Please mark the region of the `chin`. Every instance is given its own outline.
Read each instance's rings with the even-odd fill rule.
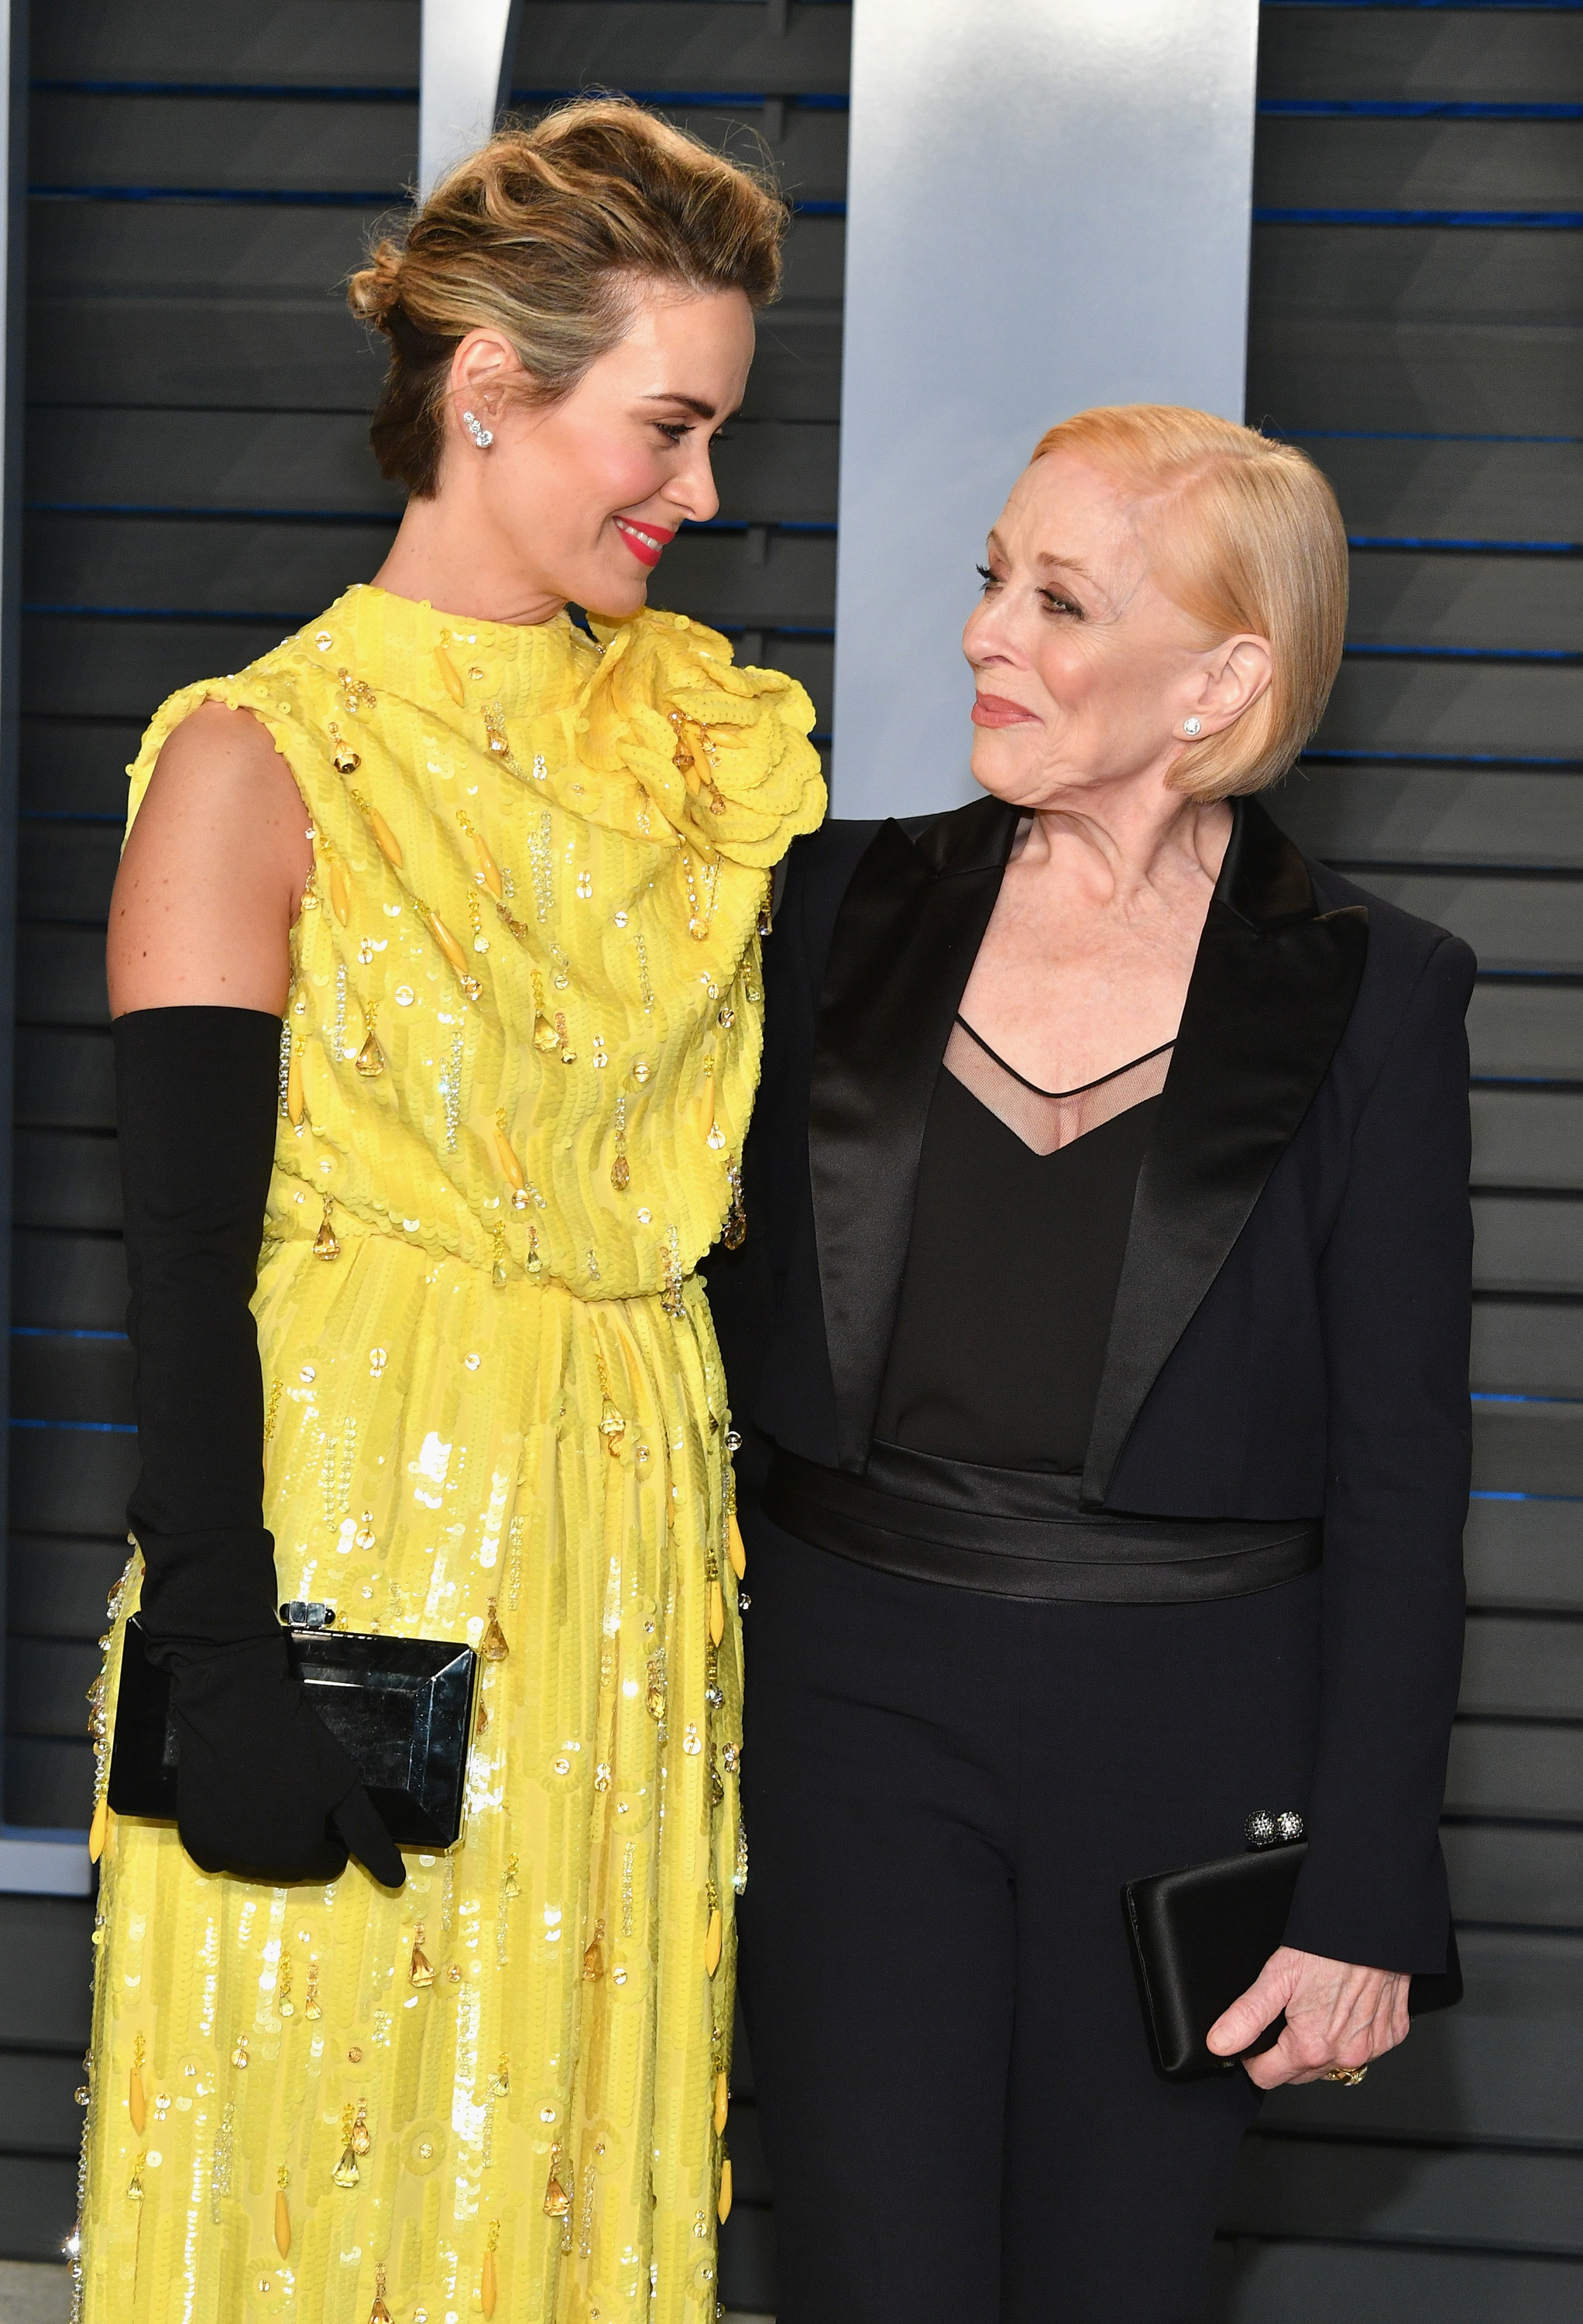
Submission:
[[[645,608],[650,576],[639,568],[628,573],[602,571],[589,576],[585,590],[574,594],[574,600],[589,611],[613,621],[623,620]]]
[[[1013,804],[1020,804],[1020,796],[1035,774],[1035,754],[1021,739],[1014,740],[1016,731],[975,729],[970,764],[973,779],[985,790]]]

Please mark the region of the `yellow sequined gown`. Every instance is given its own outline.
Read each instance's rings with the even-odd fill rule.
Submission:
[[[733,670],[724,640],[682,617],[648,612],[590,641],[564,617],[529,629],[462,621],[363,586],[248,670],[178,694],[157,715],[131,775],[133,815],[164,738],[205,697],[246,707],[268,727],[308,802],[316,870],[293,942],[275,1161],[255,1302],[266,1399],[265,1499],[282,1595],[330,1600],[344,1627],[473,1641],[484,1655],[464,1840],[449,1856],[409,1856],[406,1890],[389,1895],[355,1864],[333,1886],[273,1889],[196,1870],[170,1827],[97,1816],[103,1849],[90,2106],[84,2148],[79,2312],[88,2324],[596,2324],[713,2320],[733,1969],[732,1895],[746,1869],[737,1810],[741,1668],[724,1385],[696,1262],[729,1221],[761,1047],[758,925],[770,865],[824,811],[806,696],[773,672]],[[136,1559],[115,1606],[101,1724],[112,1720],[122,1618],[137,1600]]]

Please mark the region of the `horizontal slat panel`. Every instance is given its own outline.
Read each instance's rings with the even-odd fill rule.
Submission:
[[[19,1021],[40,1025],[101,1025],[108,1022],[104,938],[97,931],[23,924],[18,931],[16,1013]]]
[[[125,1323],[127,1291],[124,1247],[118,1237],[18,1228],[13,1237],[13,1320],[17,1324],[60,1330],[124,1330]],[[46,1414],[29,1416],[115,1418],[125,1415],[98,1414]]]
[[[1583,1397],[1583,1305],[1506,1301],[1497,1297],[1477,1301],[1473,1317],[1471,1373],[1474,1388],[1483,1392]]]
[[[17,1531],[43,1535],[116,1536],[124,1535],[126,1503],[137,1473],[136,1439],[133,1434],[74,1429],[14,1429],[10,1437],[10,1502],[12,1525]]]
[[[29,602],[43,604],[273,614],[290,621],[306,620],[334,600],[350,583],[369,581],[389,552],[392,536],[389,522],[289,524],[141,516],[40,515],[29,519],[24,534],[24,590]]]
[[[281,642],[281,624],[166,622],[34,616],[23,618],[23,692],[25,708],[46,716],[87,715],[145,723],[164,698],[181,687],[215,674],[239,670]],[[125,783],[122,778],[118,808],[125,811]]]
[[[1496,1077],[1573,1079],[1583,1077],[1583,989],[1569,985],[1547,985],[1482,983],[1474,991],[1467,1016],[1474,1073]],[[1573,944],[1583,943],[1583,895],[1572,889]]]
[[[20,825],[18,875],[19,908],[23,916],[34,921],[105,924],[120,854],[120,833],[115,826],[80,822],[29,819]]]
[[[1476,1404],[1473,1415],[1474,1459],[1472,1481],[1477,1490],[1583,1496],[1583,1409],[1573,1404]]]
[[[1354,551],[1351,559],[1351,597],[1348,635],[1355,642],[1465,649],[1575,652],[1583,649],[1583,559]]]
[[[1496,1714],[1583,1718],[1583,1628],[1569,1618],[1473,1613],[1467,1623],[1460,1706],[1464,1711]]]
[[[1479,1288],[1583,1292],[1583,1204],[1577,1201],[1478,1196],[1473,1205],[1476,1233],[1475,1281]]]
[[[1515,327],[1572,326],[1580,318],[1577,235],[1567,231],[1536,233],[1529,229],[1456,229],[1418,226],[1304,226],[1271,225],[1255,229],[1251,313],[1262,327],[1282,318],[1354,327],[1369,318],[1385,327],[1472,325],[1504,333],[1494,344],[1506,349],[1508,392],[1522,392],[1524,345],[1504,335]],[[1501,434],[1529,432],[1509,417]],[[1333,416],[1316,425],[1345,424]]]
[[[1493,665],[1459,662],[1353,660],[1343,664],[1314,748],[1429,756],[1544,757],[1574,760],[1583,757],[1583,669],[1539,665]]]
[[[1583,27],[1566,14],[1534,8],[1457,8],[1428,19],[1409,2],[1401,7],[1337,9],[1321,5],[1265,7],[1260,14],[1259,88],[1261,97],[1319,99],[1549,101],[1583,81]]]
[[[7,1585],[7,1620],[12,1637],[97,1639],[106,1628],[108,1598],[124,1568],[129,1554],[124,1540],[74,1540],[13,1535],[8,1546]]]
[[[1583,2267],[1567,2261],[1305,2243],[1219,2245],[1213,2269],[1214,2293],[1209,2314],[1216,2324],[1403,2324],[1409,2318],[1431,2317],[1440,2324],[1574,2324],[1583,2287]]]
[[[1574,435],[1583,432],[1583,330],[1563,321],[1526,326],[1396,321],[1388,317],[1302,316],[1273,311],[1259,302],[1251,320],[1247,405],[1248,423],[1286,431],[1329,427],[1361,429]],[[1569,235],[1533,238],[1570,242]]]
[[[127,806],[126,769],[139,748],[142,727],[138,721],[33,717],[22,721],[21,804],[24,814],[108,816],[120,825]]]
[[[1583,782],[1574,774],[1415,768],[1367,763],[1302,765],[1269,794],[1268,803],[1281,825],[1306,852],[1322,858],[1405,863],[1501,864],[1583,868]],[[1367,885],[1369,874],[1354,872]]]
[[[1555,1608],[1583,1612],[1583,1510],[1569,1501],[1537,1499],[1472,1501],[1463,1542],[1469,1605],[1481,1608]]]
[[[47,1829],[87,1831],[90,1823],[94,1802],[95,1761],[89,1741],[9,1736],[5,1744],[6,1818],[14,1823]]]
[[[265,9],[250,0],[143,0],[132,11],[119,0],[76,0],[70,10],[41,9],[32,32],[31,69],[37,78],[281,84],[306,86],[416,87],[418,78],[419,0],[275,0]]]
[[[60,2049],[80,2052],[88,2036],[94,1954],[90,1938],[94,1911],[92,1901],[6,1894],[0,1896],[0,1950],[7,1960],[29,1962],[29,1977],[7,1980],[12,1989],[0,1996],[0,2045],[9,2048]]]
[[[1452,1736],[1445,1803],[1449,1813],[1550,1819],[1583,1823],[1583,1720],[1573,1726],[1474,1721],[1459,1725]],[[1583,2146],[1583,2122],[1578,2123],[1578,2144]],[[1574,1658],[1583,1661],[1574,1640]]]
[[[1221,2224],[1232,2232],[1431,2242],[1583,2256],[1583,2157],[1423,2152],[1389,2146],[1293,2141],[1254,2133],[1245,2144]]]
[[[87,1694],[98,1674],[103,1657],[96,1644],[34,1639],[12,1639],[6,1657],[6,1725],[9,1735],[78,1739],[85,1733],[87,1720]]]
[[[1395,874],[1367,869],[1355,875],[1367,890],[1463,937],[1475,950],[1482,968],[1490,971],[1570,971],[1583,965],[1583,886],[1575,880],[1460,878],[1450,873]],[[1525,987],[1512,990],[1539,993],[1543,988]]]
[[[1302,447],[1317,462],[1335,487],[1349,534],[1378,538],[1575,542],[1583,539],[1583,447],[1578,444],[1413,441],[1409,437],[1376,440],[1320,437],[1301,438]]]
[[[122,1198],[118,1160],[113,1138],[26,1129],[16,1135],[14,1150],[13,1217],[17,1225],[115,1231],[122,1223]]]
[[[1583,207],[1583,125],[1564,122],[1309,117],[1265,118],[1258,126],[1254,199],[1256,207],[1456,210],[1574,210]]]
[[[37,91],[29,114],[29,176],[35,188],[124,187],[398,193],[416,174],[418,143],[418,104],[326,103]]]
[[[31,602],[51,604],[274,613],[307,621],[353,582],[371,579],[389,551],[391,536],[387,522],[302,524],[159,517],[49,514],[32,517],[25,534],[24,587]],[[745,534],[693,529],[673,542],[649,586],[651,604],[691,609],[704,620],[829,625],[834,617],[834,541],[802,532]]]
[[[28,1419],[131,1422],[135,1416],[133,1386],[133,1357],[124,1339],[87,1338],[53,1331],[42,1333],[23,1333],[13,1337],[11,1362],[11,1408],[16,1417]],[[45,1286],[48,1297],[63,1305],[73,1295],[52,1282]],[[124,1263],[109,1273],[112,1296],[124,1281]],[[120,1245],[102,1242],[87,1247],[93,1251],[120,1253]]]
[[[1454,1907],[1459,1919],[1522,1927],[1583,1929],[1583,1833],[1493,1823],[1445,1826],[1443,1839]]]
[[[109,1036],[102,1031],[21,1028],[16,1036],[15,1121],[22,1126],[66,1129],[109,1130],[115,1127],[113,1063]]]
[[[1576,2011],[1579,1976],[1583,1976],[1583,1941],[1563,1936],[1537,1936],[1468,1930],[1459,1940],[1467,1996],[1457,2010],[1416,2021],[1407,2043],[1372,2069],[1367,2084],[1349,2093],[1343,2116],[1333,2089],[1320,2084],[1281,2090],[1265,2100],[1261,2126],[1365,2138],[1388,2136],[1583,2146],[1577,2093],[1583,2085],[1583,2031]]]
[[[69,2056],[36,2052],[0,2051],[0,2152],[18,2151],[35,2155],[77,2156],[80,2144],[83,2116],[74,2093],[83,2080],[80,2063]]]
[[[513,79],[518,88],[611,85],[630,88],[844,93],[848,86],[851,11],[848,6],[789,5],[784,34],[774,29],[768,8],[718,0],[671,0],[663,7],[631,0],[603,0],[594,7],[571,0],[526,0]]]
[[[30,412],[26,445],[26,490],[29,502],[104,507],[354,512],[400,515],[401,489],[381,479],[369,443],[366,420],[361,414],[88,410]]]
[[[1475,1090],[1471,1097],[1473,1129],[1473,1174],[1476,1185],[1583,1187],[1583,1095],[1560,1092]]]

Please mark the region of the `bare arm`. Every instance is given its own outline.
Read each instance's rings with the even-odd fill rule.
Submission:
[[[122,859],[111,904],[107,960],[111,1016],[162,1007],[226,1006],[282,1015],[290,982],[289,939],[312,867],[308,811],[289,768],[262,725],[248,713],[207,701],[175,729],[162,750]]]

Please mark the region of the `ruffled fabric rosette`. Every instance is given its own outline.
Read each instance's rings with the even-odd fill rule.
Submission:
[[[554,715],[572,757],[601,779],[602,807],[594,816],[634,834],[756,869],[769,868],[782,857],[792,838],[817,828],[825,812],[826,794],[817,752],[807,739],[815,715],[803,686],[777,671],[733,666],[729,641],[689,617],[647,611],[620,624],[592,623],[603,659],[571,706]]]

